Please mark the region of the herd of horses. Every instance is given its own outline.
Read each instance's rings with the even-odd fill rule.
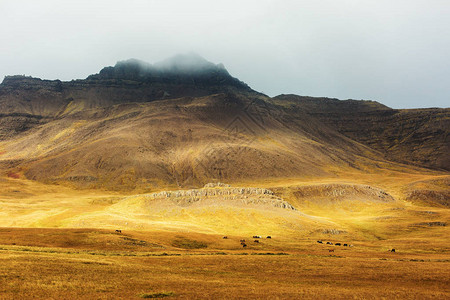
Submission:
[[[255,239],[254,242],[255,243],[259,243],[259,239],[261,239],[264,237],[257,235],[255,235],[251,238]],[[241,239],[240,242],[243,248],[247,247],[247,244],[245,239]],[[116,228],[115,233],[122,233],[122,230]],[[265,239],[269,239],[273,238],[269,235],[265,237],[267,238]],[[228,236],[223,236],[223,239],[228,239]]]
[[[336,242],[337,243],[334,243],[335,246],[352,247],[354,246],[352,244]],[[317,243],[321,244],[325,244],[324,243],[322,240],[318,240]],[[333,243],[329,241],[327,241],[326,244],[329,245],[333,245]],[[328,249],[328,250],[330,253],[336,251],[333,249]]]
[[[337,243],[334,244],[336,246],[352,247],[354,246],[351,244],[337,242]],[[333,244],[334,243],[328,241],[328,242],[325,243],[328,245],[333,245]],[[317,243],[323,244],[323,241],[322,240],[318,240]]]
[[[254,239],[253,243],[258,243],[260,242],[259,239],[262,239],[262,236],[256,235],[255,234],[252,238]],[[241,239],[240,242],[240,243],[244,249],[245,248],[247,247],[247,243],[245,239]],[[273,238],[269,235],[270,236],[266,236],[266,239],[270,239]],[[223,239],[228,239],[228,237],[227,236],[223,236]]]
[[[333,244],[332,242],[328,241],[326,243],[327,245],[331,245],[347,247],[353,247],[353,245],[352,244],[344,243],[337,242]],[[254,239],[254,243],[258,243],[260,242],[259,239],[262,239],[262,236],[256,235],[255,234],[252,238]],[[240,243],[244,249],[245,248],[247,247],[247,243],[245,239],[241,239],[240,242]],[[321,244],[325,244],[324,243],[322,240],[317,240],[317,243]],[[117,233],[121,233],[123,232],[119,229],[116,229],[115,232]],[[395,252],[397,251],[393,248],[394,249],[389,249],[388,252]],[[269,235],[270,236],[266,236],[266,239],[270,239],[273,238]],[[330,249],[327,251],[331,252],[334,252],[334,249]],[[223,236],[223,239],[228,239],[228,236]]]
[[[334,243],[335,246],[352,247],[354,246],[352,244],[336,242],[337,243]],[[317,243],[321,244],[325,243],[321,240],[317,240]],[[394,249],[389,249],[388,252],[395,252],[397,251],[393,248]],[[333,243],[329,241],[327,241],[326,244],[329,245],[333,245]],[[330,249],[327,251],[331,252],[334,252],[334,249]]]

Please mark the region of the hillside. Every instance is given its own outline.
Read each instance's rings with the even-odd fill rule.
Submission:
[[[417,172],[431,172],[407,164],[444,169],[448,168],[448,109],[410,110],[394,110],[373,101],[341,101],[333,99],[319,99],[288,95],[271,98],[252,90],[246,84],[231,76],[222,65],[215,65],[195,55],[180,55],[153,65],[135,60],[122,61],[82,80],[67,82],[51,81],[21,76],[8,76],[0,86],[0,140],[0,163],[4,175],[35,180],[46,183],[57,183],[79,188],[98,188],[147,191],[165,188],[200,187],[209,182],[224,181],[228,183],[279,178],[311,178],[332,177],[343,172],[378,172],[383,170]]]
[[[450,108],[410,109],[392,109],[374,101],[363,101],[351,100],[341,101],[336,99],[304,97],[295,95],[281,95],[272,99],[272,102],[287,107],[291,110],[305,113],[327,125],[335,129],[340,133],[352,139],[383,153],[386,159],[408,164],[413,164],[436,169],[450,170],[450,142],[449,138],[450,118]]]
[[[291,115],[261,100],[238,94],[218,94],[204,97],[171,99],[144,103],[131,103],[87,110],[54,119],[2,142],[2,164],[15,173],[23,174],[26,178],[48,183],[60,182],[79,187],[118,189],[150,189],[167,186],[196,187],[215,180],[234,182],[245,180],[282,177],[331,176],[336,169],[380,168],[385,167],[401,168],[381,159],[374,151],[339,134],[306,115]]]

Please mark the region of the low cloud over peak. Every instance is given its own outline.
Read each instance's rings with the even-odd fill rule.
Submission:
[[[117,62],[114,67],[107,67],[102,69],[99,74],[89,76],[90,79],[107,78],[126,78],[130,79],[145,78],[163,76],[203,76],[201,77],[215,76],[232,77],[225,68],[223,64],[215,64],[209,61],[197,54],[193,53],[188,53],[186,54],[179,54],[160,61],[153,64],[137,59],[133,58]]]

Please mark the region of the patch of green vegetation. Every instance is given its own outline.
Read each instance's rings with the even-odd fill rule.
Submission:
[[[173,296],[176,294],[173,292],[157,292],[155,293],[142,293],[138,295],[139,297],[144,298],[161,298]]]
[[[189,239],[182,237],[180,237],[172,241],[172,246],[179,248],[188,249],[196,249],[207,248],[207,244],[203,242]]]

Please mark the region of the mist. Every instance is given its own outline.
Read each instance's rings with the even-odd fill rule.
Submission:
[[[223,63],[231,75],[240,79],[256,90],[272,96],[291,93],[308,96],[321,96],[338,98],[375,100],[394,108],[435,107],[449,107],[450,83],[450,61],[448,57],[450,46],[450,3],[443,0],[420,1],[354,0],[332,1],[230,1],[218,3],[207,1],[122,1],[58,1],[54,0],[32,1],[0,1],[0,79],[7,75],[22,74],[47,79],[69,80],[83,78],[119,61],[135,58],[153,64],[180,53],[194,52],[215,64]]]

